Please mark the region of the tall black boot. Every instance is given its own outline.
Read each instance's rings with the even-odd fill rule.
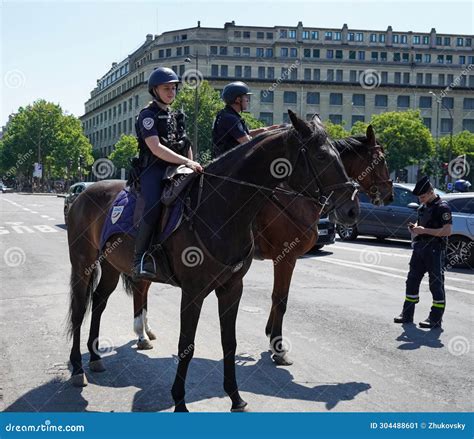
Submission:
[[[153,226],[148,225],[145,221],[141,221],[135,243],[135,251],[133,263],[133,277],[137,279],[154,279],[156,276],[156,265],[153,256],[148,251],[152,238],[154,230]]]
[[[394,318],[394,322],[397,323],[412,323],[413,321],[416,302],[413,302],[405,300],[403,307],[402,313],[398,316]]]

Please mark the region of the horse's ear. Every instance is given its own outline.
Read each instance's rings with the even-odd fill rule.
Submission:
[[[310,128],[306,122],[302,120],[293,112],[289,109],[288,108],[288,113],[292,124],[295,129],[301,136],[306,137],[310,137],[312,133],[311,129]]]
[[[374,130],[371,124],[367,126],[366,135],[367,139],[369,144],[372,146],[376,146],[376,139]]]

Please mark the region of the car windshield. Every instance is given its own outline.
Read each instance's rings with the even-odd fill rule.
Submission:
[[[462,197],[464,198],[452,199],[448,200],[448,203],[452,211],[452,212],[459,213],[474,214],[474,197]]]

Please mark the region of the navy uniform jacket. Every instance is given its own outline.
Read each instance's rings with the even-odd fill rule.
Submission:
[[[243,118],[230,106],[226,106],[225,108],[219,111],[214,122],[212,133],[212,139],[213,143],[212,152],[212,157],[215,158],[236,146],[239,144],[238,139],[250,134]]]
[[[426,205],[422,205],[418,210],[418,225],[428,228],[436,229],[441,228],[446,224],[452,224],[452,216],[450,207],[446,202],[441,200],[438,195],[434,200]],[[430,240],[442,242],[445,242],[445,239],[431,236],[432,235],[417,235],[414,239],[414,241]]]

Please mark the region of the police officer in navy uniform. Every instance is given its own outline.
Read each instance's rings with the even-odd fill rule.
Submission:
[[[239,114],[248,110],[249,104],[249,96],[252,95],[248,86],[244,82],[238,81],[227,84],[223,90],[222,98],[227,105],[220,111],[219,111],[214,122],[212,133],[212,140],[213,144],[211,152],[213,158],[217,157],[225,152],[242,143],[249,141],[253,137],[265,131],[271,130],[280,127],[280,125],[274,125],[251,130],[247,127],[245,121]]]
[[[190,143],[186,136],[184,124],[184,115],[180,112],[172,112],[169,106],[175,99],[180,80],[173,70],[165,67],[159,67],[153,71],[148,80],[148,90],[154,99],[145,108],[140,111],[135,124],[139,147],[140,181],[141,193],[145,201],[145,207],[135,244],[135,252],[133,264],[133,273],[135,278],[153,279],[156,273],[154,261],[147,253],[153,234],[161,214],[161,203],[162,179],[165,173],[167,166],[183,164],[197,172],[203,172],[201,165],[193,160]]]
[[[441,327],[442,319],[445,309],[444,268],[447,237],[451,235],[452,215],[448,204],[440,199],[435,193],[428,177],[424,177],[417,182],[412,194],[418,196],[421,205],[418,210],[418,219],[416,224],[409,223],[409,228],[413,237],[413,253],[409,264],[410,268],[406,283],[406,295],[402,313],[393,319],[395,323],[409,323],[413,322],[415,306],[419,301],[419,287],[425,273],[428,272],[429,278],[429,285],[433,300],[431,310],[427,319],[419,323],[420,327],[425,328]]]

